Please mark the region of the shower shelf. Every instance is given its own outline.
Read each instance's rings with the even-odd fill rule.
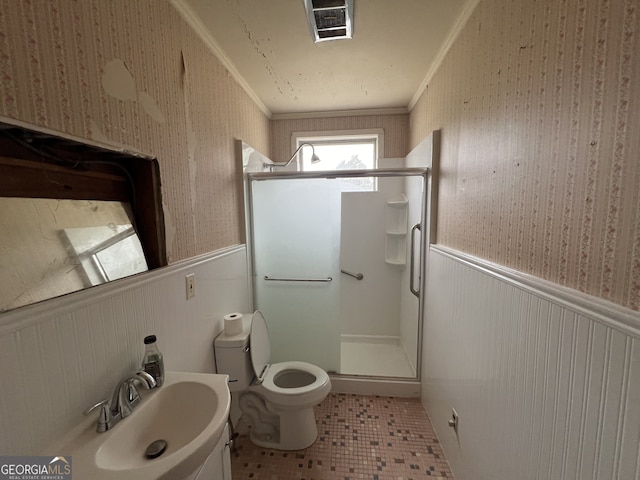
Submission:
[[[391,199],[386,202],[387,207],[385,231],[386,235],[385,250],[385,263],[400,267],[406,267],[408,223],[408,199],[403,193],[400,197]]]

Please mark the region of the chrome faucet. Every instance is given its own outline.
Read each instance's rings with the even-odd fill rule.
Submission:
[[[142,370],[137,372],[133,375],[121,381],[116,387],[113,394],[111,405],[111,412],[113,416],[120,416],[121,419],[130,415],[135,407],[140,401],[140,397],[134,383],[139,382],[147,389],[156,387],[156,380],[148,373]]]
[[[117,385],[113,393],[111,404],[105,399],[85,410],[83,414],[88,415],[95,409],[100,408],[100,411],[97,423],[97,432],[104,432],[111,429],[121,420],[129,416],[140,401],[140,396],[134,383],[139,382],[147,389],[156,387],[156,381],[151,375],[144,371],[139,371],[134,374],[120,381]]]

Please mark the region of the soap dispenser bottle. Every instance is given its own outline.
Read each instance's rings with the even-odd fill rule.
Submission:
[[[158,387],[162,386],[164,379],[164,370],[163,355],[159,350],[156,343],[156,335],[149,335],[144,338],[145,350],[142,362],[142,369],[154,378]]]

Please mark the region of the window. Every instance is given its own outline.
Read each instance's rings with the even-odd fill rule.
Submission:
[[[364,131],[334,132],[302,132],[293,134],[294,149],[305,143],[313,144],[315,153],[322,160],[317,163],[311,163],[312,148],[304,146],[301,151],[299,170],[306,171],[345,170],[358,169],[373,169],[377,168],[379,153],[382,149],[383,135],[383,130],[368,130]],[[377,183],[375,177],[341,179],[342,191],[377,191]]]
[[[63,229],[68,245],[68,251],[73,253],[77,259],[71,264],[80,266],[87,285],[97,285],[143,272],[148,270],[141,243],[132,225],[111,223],[106,225],[87,227],[75,227]],[[102,202],[92,202],[98,209]]]

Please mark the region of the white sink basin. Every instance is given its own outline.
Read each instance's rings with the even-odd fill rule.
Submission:
[[[230,397],[226,375],[166,372],[164,386],[150,391],[140,389],[142,400],[132,414],[121,421],[106,433],[95,432],[96,423],[93,415],[90,423],[84,422],[63,439],[61,443],[52,447],[50,453],[54,455],[70,455],[72,459],[72,471],[74,478],[98,480],[123,479],[149,480],[186,478],[204,462],[219,440],[229,415]],[[149,459],[144,455],[147,448],[155,440],[166,440],[167,449],[157,458]]]

